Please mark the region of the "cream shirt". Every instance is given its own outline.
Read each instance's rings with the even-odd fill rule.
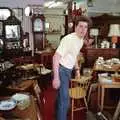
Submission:
[[[69,34],[62,39],[59,46],[56,51],[58,53],[62,56],[60,60],[60,64],[69,69],[72,69],[74,67],[76,60],[76,58],[79,53],[81,48],[82,48],[83,44],[83,39],[81,39],[77,36],[75,32],[70,34]]]

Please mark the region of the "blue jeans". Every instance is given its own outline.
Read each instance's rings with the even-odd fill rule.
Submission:
[[[60,79],[61,84],[59,90],[58,89],[57,102],[57,107],[56,105],[57,109],[56,113],[57,112],[56,114],[57,120],[67,120],[67,114],[69,106],[69,100],[70,102],[69,94],[68,89],[69,91],[69,82],[71,78],[71,74],[72,70],[70,69],[68,69],[60,65],[59,71]]]

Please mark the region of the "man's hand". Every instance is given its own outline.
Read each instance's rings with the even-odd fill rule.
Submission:
[[[58,89],[59,89],[60,85],[60,80],[58,79],[53,79],[52,84],[53,88]]]
[[[80,79],[80,72],[81,71],[77,70],[75,72],[75,77],[76,79]]]

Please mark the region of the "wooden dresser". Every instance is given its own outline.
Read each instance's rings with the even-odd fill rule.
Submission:
[[[94,63],[98,57],[104,57],[104,59],[109,59],[115,57],[120,58],[120,49],[118,49],[108,48],[110,49],[106,48],[108,49],[104,48],[106,49],[100,48],[85,48],[84,54],[85,60],[85,66],[87,67],[91,67],[95,64]]]

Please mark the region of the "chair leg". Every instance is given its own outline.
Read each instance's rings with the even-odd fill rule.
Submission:
[[[74,100],[72,98],[72,102],[71,115],[71,120],[74,120]]]
[[[88,111],[88,106],[86,98],[84,96],[84,98],[85,105],[87,109]]]
[[[90,98],[92,90],[92,86],[90,86],[90,89],[88,93],[87,102],[89,103]]]
[[[113,120],[117,120],[119,116],[120,112],[120,99],[119,101],[115,111],[113,118]]]
[[[91,84],[89,92],[88,93],[87,102],[88,104],[91,96],[92,91],[96,88],[98,87],[98,83],[95,83]]]

